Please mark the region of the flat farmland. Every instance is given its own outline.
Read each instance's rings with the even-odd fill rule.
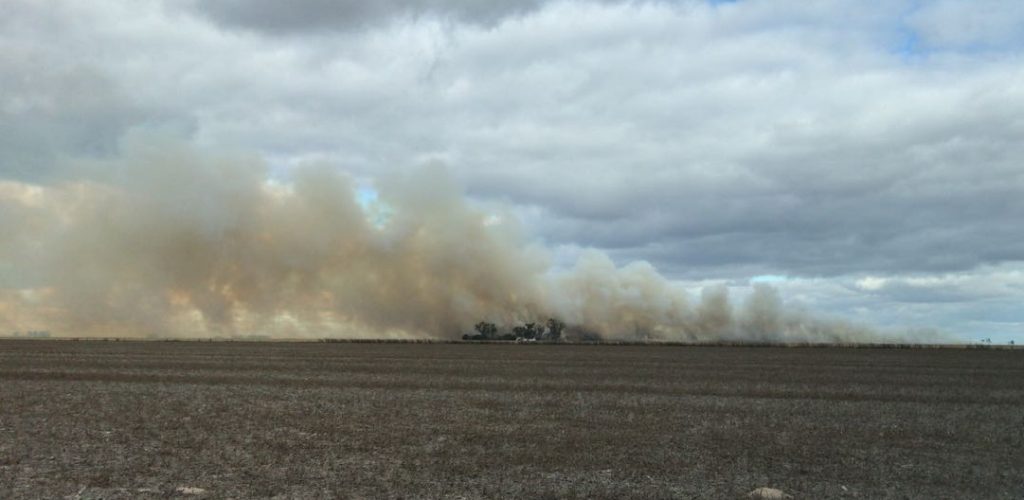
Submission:
[[[0,341],[0,498],[741,498],[759,486],[778,488],[798,498],[1024,498],[1024,351],[971,349],[892,349],[565,345],[35,341]]]

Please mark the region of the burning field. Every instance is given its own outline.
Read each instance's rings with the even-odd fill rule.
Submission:
[[[230,498],[399,497],[740,498],[759,487],[774,487],[798,498],[1022,498],[1024,492],[1024,358],[1019,350],[560,345],[39,341],[0,341],[0,498]]]

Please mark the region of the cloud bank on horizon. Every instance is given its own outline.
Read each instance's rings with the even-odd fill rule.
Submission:
[[[254,193],[301,179],[310,164],[349,176],[356,187],[392,178],[423,164],[441,163],[470,198],[469,213],[508,212],[502,220],[520,220],[519,248],[546,248],[554,275],[600,254],[617,273],[639,260],[651,264],[671,288],[730,287],[748,296],[750,281],[770,282],[789,311],[805,309],[859,323],[902,328],[940,328],[965,338],[1024,339],[1024,239],[1019,237],[1024,201],[1024,7],[1013,1],[893,1],[867,7],[856,1],[566,1],[468,2],[464,1],[294,2],[215,0],[83,3],[0,0],[0,179],[0,233],[0,295],[26,300],[55,285],[57,264],[27,265],[42,256],[24,246],[27,240],[67,252],[78,247],[53,242],[65,209],[27,210],[35,202],[60,205],[149,189],[156,172],[176,170],[135,151],[138,136],[162,137],[173,151],[241,152],[265,159],[234,162]],[[3,320],[12,325],[28,310],[4,303]],[[158,267],[158,247],[147,249],[142,268]],[[193,165],[180,168],[198,180],[206,174]],[[102,276],[90,276],[81,283],[102,288]]]

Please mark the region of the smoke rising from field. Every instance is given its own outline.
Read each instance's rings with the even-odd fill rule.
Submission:
[[[50,330],[59,335],[138,336],[411,337],[454,338],[472,330],[472,324],[485,319],[506,328],[518,322],[560,318],[577,334],[584,332],[612,339],[810,341],[876,340],[874,331],[784,310],[774,289],[757,286],[746,302],[733,305],[724,287],[707,289],[695,300],[644,262],[617,267],[604,253],[587,252],[570,271],[552,271],[546,249],[529,244],[512,217],[495,217],[471,207],[441,169],[426,168],[407,176],[377,180],[378,202],[360,205],[352,179],[327,165],[297,167],[284,181],[269,181],[268,168],[257,158],[202,154],[183,146],[157,141],[136,141],[120,159],[77,166],[89,179],[43,186],[0,180],[0,331]]]

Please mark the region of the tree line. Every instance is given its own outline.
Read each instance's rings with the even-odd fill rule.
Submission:
[[[493,323],[481,321],[474,326],[476,334],[463,334],[463,340],[491,340],[526,341],[543,340],[556,341],[561,339],[566,326],[564,322],[551,318],[544,324],[529,322],[513,327],[510,332],[500,333],[498,327]]]

